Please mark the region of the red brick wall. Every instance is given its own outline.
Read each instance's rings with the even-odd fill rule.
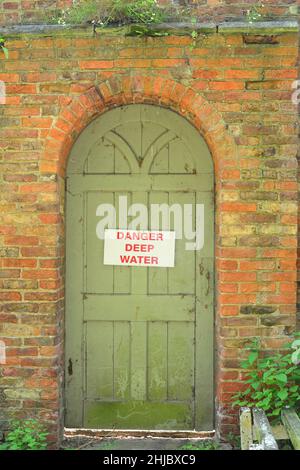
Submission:
[[[207,21],[212,19],[217,22],[231,19],[244,17],[253,6],[259,6],[263,3],[263,8],[259,11],[267,18],[280,18],[292,16],[297,16],[297,5],[300,3],[296,0],[268,0],[264,1],[250,0],[192,0],[188,3],[195,7],[195,10],[199,17],[199,19]]]
[[[254,0],[190,0],[190,2],[178,2],[174,1],[174,3],[188,3],[194,7],[200,21],[207,21],[213,20],[218,22],[228,19],[243,17],[252,5],[258,5],[262,3],[264,6],[263,11],[264,15],[271,17],[283,17],[296,16],[296,9],[298,2],[297,0],[265,0],[261,2]],[[2,0],[0,7],[0,24],[34,23],[45,22],[45,12],[49,13],[53,9],[61,9],[69,7],[73,0]],[[160,3],[165,4],[170,3],[172,0],[160,0]]]
[[[148,102],[169,107],[188,118],[205,137],[215,160],[217,215],[216,257],[217,279],[216,294],[217,342],[217,419],[220,432],[233,430],[237,419],[229,405],[232,394],[241,387],[240,359],[245,355],[245,345],[250,338],[260,336],[262,348],[269,350],[280,348],[295,327],[296,309],[297,183],[297,111],[291,100],[291,84],[297,76],[298,37],[296,32],[258,36],[226,33],[200,35],[196,47],[191,47],[191,37],[135,38],[100,34],[94,37],[76,30],[68,36],[53,35],[46,38],[33,35],[8,38],[9,60],[1,59],[0,79],[6,83],[7,103],[1,107],[0,158],[2,163],[0,233],[1,278],[0,337],[7,345],[7,364],[1,368],[0,399],[3,424],[13,416],[37,416],[48,425],[55,441],[63,413],[63,382],[64,254],[64,168],[70,148],[79,132],[96,116],[115,105],[137,102]]]

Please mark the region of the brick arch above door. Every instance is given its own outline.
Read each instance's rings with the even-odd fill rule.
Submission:
[[[218,189],[218,176],[224,167],[225,157],[229,155],[231,160],[235,160],[237,156],[237,148],[234,138],[227,129],[222,117],[211,104],[192,88],[170,79],[157,76],[131,76],[124,75],[112,77],[106,81],[101,83],[98,88],[92,87],[79,94],[72,97],[62,97],[60,113],[55,120],[47,136],[44,154],[41,164],[41,173],[53,173],[65,176],[66,164],[70,150],[77,137],[90,122],[104,112],[114,107],[129,104],[147,103],[166,107],[176,112],[187,119],[201,134],[207,142],[214,160],[216,183]]]

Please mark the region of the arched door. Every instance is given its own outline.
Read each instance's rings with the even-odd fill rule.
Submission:
[[[107,112],[92,122],[77,139],[70,156],[67,173],[66,262],[66,426],[73,427],[135,429],[213,429],[213,302],[214,192],[212,159],[204,139],[186,120],[170,110],[150,105],[127,105]],[[128,228],[124,219],[124,200],[129,208],[133,204],[141,204],[151,212],[153,205],[170,208],[170,219],[167,223],[162,212],[154,227],[140,227],[144,229],[176,231],[175,267],[120,266],[104,265],[104,241],[97,236],[97,225],[101,219],[99,207],[115,207],[116,214],[116,228]],[[178,232],[173,208],[181,209],[183,219],[196,231],[198,223],[197,207],[204,207],[204,219],[201,223],[204,231],[204,244],[202,249],[187,249],[190,236],[183,231],[183,237]],[[119,222],[120,200],[123,205],[121,218]]]

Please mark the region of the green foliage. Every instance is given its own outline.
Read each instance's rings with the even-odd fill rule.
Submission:
[[[293,362],[294,348],[299,346],[299,339],[287,345],[283,354],[277,353],[272,356],[267,357],[263,357],[256,342],[252,347],[248,356],[241,364],[242,368],[248,371],[249,378],[246,382],[248,386],[247,390],[237,393],[234,397],[235,400],[232,406],[240,406],[257,407],[263,409],[269,417],[276,419],[280,416],[281,410],[286,407],[299,408],[300,404],[300,369],[298,364]]]
[[[168,20],[173,20],[186,21],[192,24],[197,22],[197,18],[191,16],[192,8],[171,3],[167,5],[162,6],[158,4],[157,0],[73,0],[73,6],[65,10],[58,10],[53,14],[47,16],[46,21],[52,23],[64,25],[69,24],[93,24],[95,29],[97,27],[118,26],[128,25],[126,35],[133,36],[166,36],[170,33],[161,29],[155,29],[153,26]],[[190,34],[193,40],[192,47],[195,47],[198,36],[198,32],[194,29]]]
[[[197,30],[192,30],[190,34],[190,35],[192,39],[192,43],[190,47],[191,51],[192,50],[196,47],[197,41],[199,34]]]
[[[229,433],[226,437],[226,441],[232,446],[234,450],[241,450],[241,440],[240,436],[232,433]]]
[[[7,435],[4,443],[0,445],[0,450],[43,450],[47,449],[47,445],[46,440],[48,434],[43,426],[35,420],[31,419],[20,421],[13,421],[11,431]]]
[[[126,36],[140,36],[159,37],[168,36],[169,34],[167,31],[150,29],[147,25],[130,25],[130,26],[127,32],[126,31]]]
[[[2,37],[0,37],[0,48],[3,52],[4,54],[6,59],[8,59],[9,55],[8,49],[5,46],[5,39]]]
[[[197,443],[189,443],[182,446],[179,450],[183,450],[200,451],[212,451],[221,450],[221,448],[218,442],[211,440],[213,441],[205,441]]]
[[[73,0],[73,4],[70,8],[57,10],[51,12],[50,17],[46,12],[46,21],[50,23],[61,24],[61,25],[70,24],[82,24],[93,21],[98,18],[99,12],[99,1],[89,0]]]
[[[99,12],[99,5],[97,2],[89,0],[82,0],[84,1],[75,0],[72,7],[66,10],[62,10],[62,23],[78,24],[82,24],[88,21],[94,20],[97,16]]]
[[[264,4],[262,3],[258,3],[260,4],[253,5],[247,12],[247,19],[250,24],[252,24],[263,19],[263,14]]]
[[[123,0],[113,0],[113,7],[114,11],[117,15],[122,17],[126,20],[131,23],[154,24],[161,23],[164,19],[164,15],[162,9],[158,7],[157,0],[138,0],[126,2]]]
[[[162,22],[165,17],[163,9],[157,4],[157,0],[136,0],[132,1],[120,0],[112,0],[108,2],[103,2],[99,0],[74,0],[72,7],[65,10],[58,10],[53,14],[49,21],[60,24],[77,24],[92,23],[101,26],[106,26],[112,24],[124,25],[133,23],[146,24],[156,24]]]

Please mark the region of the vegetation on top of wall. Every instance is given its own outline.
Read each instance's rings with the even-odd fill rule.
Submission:
[[[125,35],[134,36],[166,36],[170,34],[169,28],[164,28],[162,24],[158,29],[154,26],[163,23],[186,23],[186,34],[189,34],[193,40],[191,48],[195,47],[199,34],[199,30],[196,26],[200,19],[195,11],[193,4],[187,4],[183,5],[178,3],[168,2],[161,4],[156,0],[73,0],[73,5],[69,8],[56,10],[46,17],[46,22],[51,24],[66,25],[85,25],[89,24],[93,25],[94,32],[96,28],[117,27],[121,27],[126,26],[126,30]],[[256,22],[267,20],[265,5],[261,2],[257,2],[248,10],[243,12],[247,21],[250,25]]]
[[[47,19],[47,22],[65,25],[68,24],[93,24],[95,29],[96,27],[123,26],[129,25],[129,35],[143,35],[160,36],[169,34],[165,31],[154,31],[148,27],[167,21],[186,21],[192,24],[196,22],[197,19],[191,16],[191,8],[172,4],[162,6],[158,4],[157,0],[109,0],[105,1],[95,0],[74,0],[73,6],[65,10],[58,10]]]
[[[259,2],[256,2],[258,3],[251,6],[251,7],[247,12],[246,16],[249,23],[252,24],[258,21],[261,21],[266,18],[264,12],[265,6],[263,3]]]
[[[248,356],[241,364],[242,368],[247,371],[248,378],[245,382],[249,387],[245,390],[237,393],[234,397],[235,400],[232,406],[240,406],[257,407],[263,409],[267,415],[274,419],[279,417],[282,410],[286,407],[300,409],[300,339],[299,334],[295,333],[295,339],[286,345],[284,354],[279,352],[271,356],[264,356],[260,350],[257,341],[249,348],[250,352]]]
[[[73,4],[70,8],[64,9],[58,9],[47,16],[47,20],[51,23],[66,24],[82,24],[91,23],[100,26],[116,25],[121,26],[135,23],[147,25],[160,23],[166,21],[179,21],[196,22],[195,11],[192,5],[187,5],[183,6],[169,2],[163,5],[159,4],[157,0],[73,0]],[[266,19],[265,6],[263,2],[258,2],[253,5],[245,12],[247,21],[252,24],[252,23]]]
[[[77,24],[92,23],[101,26],[116,25],[120,26],[133,23],[150,24],[156,24],[165,20],[165,9],[159,6],[156,0],[136,0],[132,1],[118,0],[103,1],[99,0],[74,0],[72,7],[64,10],[57,10],[50,18],[51,22],[62,24]]]

